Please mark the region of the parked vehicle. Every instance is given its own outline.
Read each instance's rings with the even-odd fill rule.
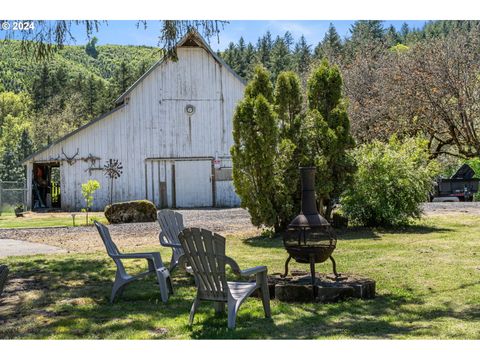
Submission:
[[[451,178],[447,179],[439,178],[436,183],[434,193],[431,197],[431,200],[436,202],[441,201],[449,202],[456,201],[473,201],[474,195],[478,191],[480,179],[475,177],[475,172],[469,165],[463,164]]]

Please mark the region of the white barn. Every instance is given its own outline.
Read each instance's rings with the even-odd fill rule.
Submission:
[[[238,206],[240,202],[232,183],[230,149],[233,143],[232,130],[232,120],[235,107],[243,95],[245,82],[219,58],[198,34],[190,33],[177,44],[178,61],[161,60],[154,65],[123,94],[118,98],[114,109],[60,139],[26,159],[24,163],[27,168],[27,208],[57,207],[67,211],[79,210],[85,206],[81,191],[81,184],[91,179],[99,180],[101,187],[95,194],[94,210],[102,210],[110,201],[110,180],[104,175],[103,166],[111,159],[118,159],[123,167],[123,173],[113,184],[113,202],[143,199],[151,200],[158,208],[173,207],[229,207]]]

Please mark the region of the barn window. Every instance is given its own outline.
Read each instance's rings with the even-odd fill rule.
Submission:
[[[230,181],[233,179],[232,176],[232,168],[228,168],[224,167],[226,168],[215,169],[215,180],[218,181]]]

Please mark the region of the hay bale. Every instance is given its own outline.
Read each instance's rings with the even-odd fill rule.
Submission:
[[[104,211],[106,219],[112,224],[126,223],[143,222],[153,222],[157,220],[157,210],[154,204],[147,200],[137,200],[135,201],[121,202],[106,206]]]

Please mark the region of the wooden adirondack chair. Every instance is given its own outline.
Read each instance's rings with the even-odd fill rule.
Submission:
[[[3,290],[6,283],[7,277],[9,270],[7,266],[5,265],[0,265],[0,297],[2,294]]]
[[[190,326],[193,322],[195,313],[200,301],[205,300],[215,302],[217,312],[222,312],[226,302],[228,311],[228,328],[235,328],[236,318],[239,308],[243,301],[257,289],[260,289],[265,314],[267,318],[271,316],[270,307],[270,300],[267,279],[267,266],[259,266],[242,271],[233,259],[225,255],[225,238],[217,234],[204,229],[194,228],[186,228],[178,236],[185,253],[180,260],[180,264],[186,262],[194,276],[197,289],[197,294],[191,309],[189,321]],[[226,264],[230,266],[235,273],[242,276],[256,275],[256,282],[227,282],[225,268]]]
[[[146,253],[138,253],[122,254],[112,240],[108,228],[95,220],[95,225],[104,243],[108,254],[113,260],[117,267],[115,281],[112,289],[110,301],[113,303],[117,294],[121,295],[125,286],[129,283],[135,280],[146,276],[153,273],[156,273],[161,295],[161,299],[165,304],[168,300],[169,294],[173,292],[169,271],[163,264],[160,253],[156,252]],[[127,273],[121,259],[146,259],[148,263],[148,271],[132,276]]]
[[[178,238],[178,234],[185,228],[183,222],[183,218],[181,214],[177,212],[168,209],[164,209],[157,212],[157,218],[161,228],[159,239],[162,246],[169,247],[172,249],[172,255],[169,268],[171,273],[177,265],[179,258],[183,255],[183,251],[182,247]]]

